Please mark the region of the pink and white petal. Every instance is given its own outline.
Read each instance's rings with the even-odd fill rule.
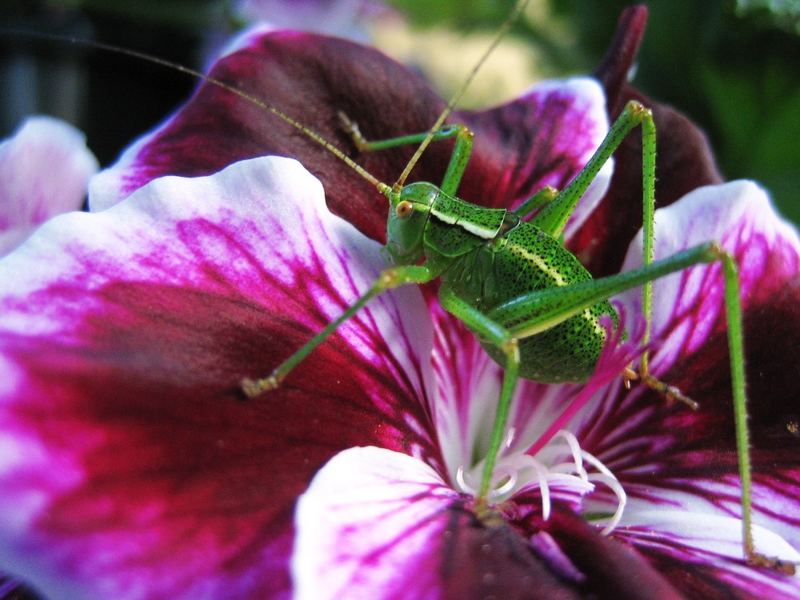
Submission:
[[[741,520],[729,517],[660,508],[656,511],[645,503],[633,501],[614,536],[634,544],[638,550],[647,556],[657,569],[688,597],[719,598],[797,598],[800,593],[800,575],[788,576],[770,570],[751,567],[744,562],[741,535]],[[774,556],[793,561],[800,561],[800,553],[782,538],[769,530],[756,526],[753,533],[756,547],[767,556]]]
[[[502,370],[487,354],[475,337],[462,323],[444,311],[436,299],[432,299],[430,305],[434,326],[434,339],[432,362],[436,382],[435,397],[433,404],[435,422],[450,484],[456,486],[456,473],[460,467],[469,468],[489,438],[500,390]]]
[[[448,510],[458,499],[458,494],[446,485],[438,474],[426,464],[407,455],[375,447],[349,449],[337,455],[320,470],[298,502],[295,520],[296,534],[292,563],[295,598],[321,600],[328,598],[435,598],[441,585],[436,557],[442,553],[442,546],[447,544]]]
[[[37,115],[26,120],[12,137],[0,143],[0,237],[0,256],[7,254],[23,240],[38,225],[54,215],[65,212],[80,209],[83,203],[89,179],[98,169],[98,162],[85,145],[85,136],[71,125],[54,118]]]
[[[736,258],[739,266],[744,311],[767,301],[800,271],[800,240],[795,229],[776,214],[766,192],[755,183],[747,181],[735,181],[729,183],[699,188],[672,205],[656,212],[656,258],[663,258],[703,242],[716,241]],[[660,342],[652,357],[652,369],[656,374],[663,373],[680,359],[697,351],[724,323],[723,287],[720,266],[701,265],[661,279],[654,283],[653,337]],[[630,247],[622,271],[641,266],[641,231]],[[641,315],[639,291],[622,295],[634,315]]]
[[[800,521],[780,507],[800,492],[796,443],[784,421],[797,413],[799,385],[787,363],[800,332],[800,313],[797,308],[800,297],[800,240],[795,229],[776,214],[765,192],[752,182],[742,181],[700,188],[668,208],[657,212],[657,256],[715,239],[738,261],[741,281],[749,403],[756,481],[763,487],[756,499],[768,513],[800,533]],[[631,435],[627,440],[628,448],[648,449],[638,452],[640,469],[651,469],[658,465],[678,491],[694,489],[693,479],[701,488],[735,475],[731,398],[722,279],[718,264],[697,266],[654,283],[654,328],[656,344],[652,362],[653,370],[700,401],[702,409],[696,413],[679,410],[662,410],[656,397],[638,391],[619,403],[625,410],[618,420]],[[624,296],[634,315],[640,315],[638,291]],[[626,261],[627,268],[640,263],[639,250],[634,243]],[[736,493],[729,497],[712,492],[711,497],[729,498],[724,504],[735,503]],[[800,535],[781,533],[789,539],[800,540]],[[683,431],[678,440],[673,432]],[[778,327],[783,335],[774,335]]]
[[[681,510],[688,514],[704,514],[712,518],[738,518],[740,514],[740,492],[734,434],[722,283],[719,265],[702,265],[656,282],[654,287],[656,347],[652,364],[656,372],[700,402],[700,411],[693,412],[682,406],[669,406],[654,393],[638,388],[627,394],[613,389],[606,397],[593,428],[583,433],[584,447],[603,461],[619,477],[632,501],[647,502],[652,509]],[[758,375],[764,369],[785,370],[788,354],[779,349],[796,342],[800,327],[797,310],[783,311],[783,306],[796,305],[800,247],[795,230],[776,215],[765,192],[749,181],[699,188],[669,208],[657,212],[657,257],[714,239],[737,258],[741,272],[750,401],[749,406],[753,445],[755,521],[800,549],[800,522],[795,505],[800,489],[796,440],[784,429],[781,441],[766,435],[767,419],[796,411],[797,395],[779,382],[791,379],[788,374],[777,377],[775,390],[759,382]],[[775,313],[785,317],[781,326],[787,339],[768,341],[775,333],[754,322],[754,316]],[[641,320],[639,291],[624,295],[630,314]],[[641,263],[639,246],[633,245],[626,262],[626,269]],[[776,352],[751,352],[766,345],[774,348]]]
[[[95,214],[75,213],[53,219],[0,264],[0,565],[52,597],[100,597],[133,598],[219,596],[239,598],[288,593],[293,504],[318,468],[343,448],[372,443],[438,460],[428,421],[425,384],[431,341],[426,307],[417,289],[402,289],[376,300],[298,367],[276,392],[250,402],[239,402],[239,378],[266,373],[354,300],[381,268],[377,244],[325,210],[321,186],[294,160],[271,158],[242,162],[210,178],[157,180],[115,208]]]

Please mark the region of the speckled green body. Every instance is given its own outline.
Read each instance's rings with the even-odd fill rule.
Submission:
[[[527,293],[591,280],[591,275],[559,241],[504,209],[488,209],[450,197],[433,186],[426,187],[413,183],[405,198],[414,198],[416,223],[389,215],[389,245],[396,239],[392,232],[415,231],[423,243],[418,246],[429,265],[458,296],[483,313],[491,316],[492,309]],[[520,336],[520,376],[544,383],[583,382],[592,375],[607,334],[598,319],[606,314],[617,324],[618,318],[612,306],[605,300],[553,327],[528,337]],[[511,331],[525,319],[536,315],[526,313],[501,319],[497,322]],[[495,344],[482,343],[488,354],[500,364],[504,364],[505,355]],[[418,254],[399,261],[408,263],[422,257]]]
[[[449,268],[442,273],[442,279],[451,284],[458,295],[483,312],[488,313],[495,307],[524,293],[589,280],[591,276],[575,257],[558,242],[532,225],[520,221],[515,228],[483,243],[472,251],[453,260]],[[602,302],[591,307],[548,330],[519,340],[520,356],[520,376],[544,383],[583,382],[592,374],[605,341],[605,331],[599,323],[600,316],[606,314],[617,320],[617,314],[608,302]],[[483,344],[488,354],[502,365],[505,357],[493,344]],[[516,320],[499,322],[511,330]]]

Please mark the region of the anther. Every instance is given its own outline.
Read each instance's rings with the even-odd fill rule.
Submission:
[[[626,366],[623,370],[621,375],[623,379],[623,384],[626,389],[631,389],[631,382],[639,379],[639,374],[630,366]]]

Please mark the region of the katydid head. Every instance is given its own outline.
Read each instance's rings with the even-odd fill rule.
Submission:
[[[417,182],[404,186],[399,192],[391,191],[387,194],[390,201],[390,207],[387,224],[387,240],[386,249],[393,263],[398,264],[413,264],[423,255],[423,232],[432,206],[441,192],[438,187],[430,183],[422,182]]]

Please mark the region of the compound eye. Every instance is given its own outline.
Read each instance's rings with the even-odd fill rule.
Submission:
[[[413,210],[413,204],[407,200],[403,200],[397,204],[396,209],[396,214],[400,219],[406,218],[412,214]]]

